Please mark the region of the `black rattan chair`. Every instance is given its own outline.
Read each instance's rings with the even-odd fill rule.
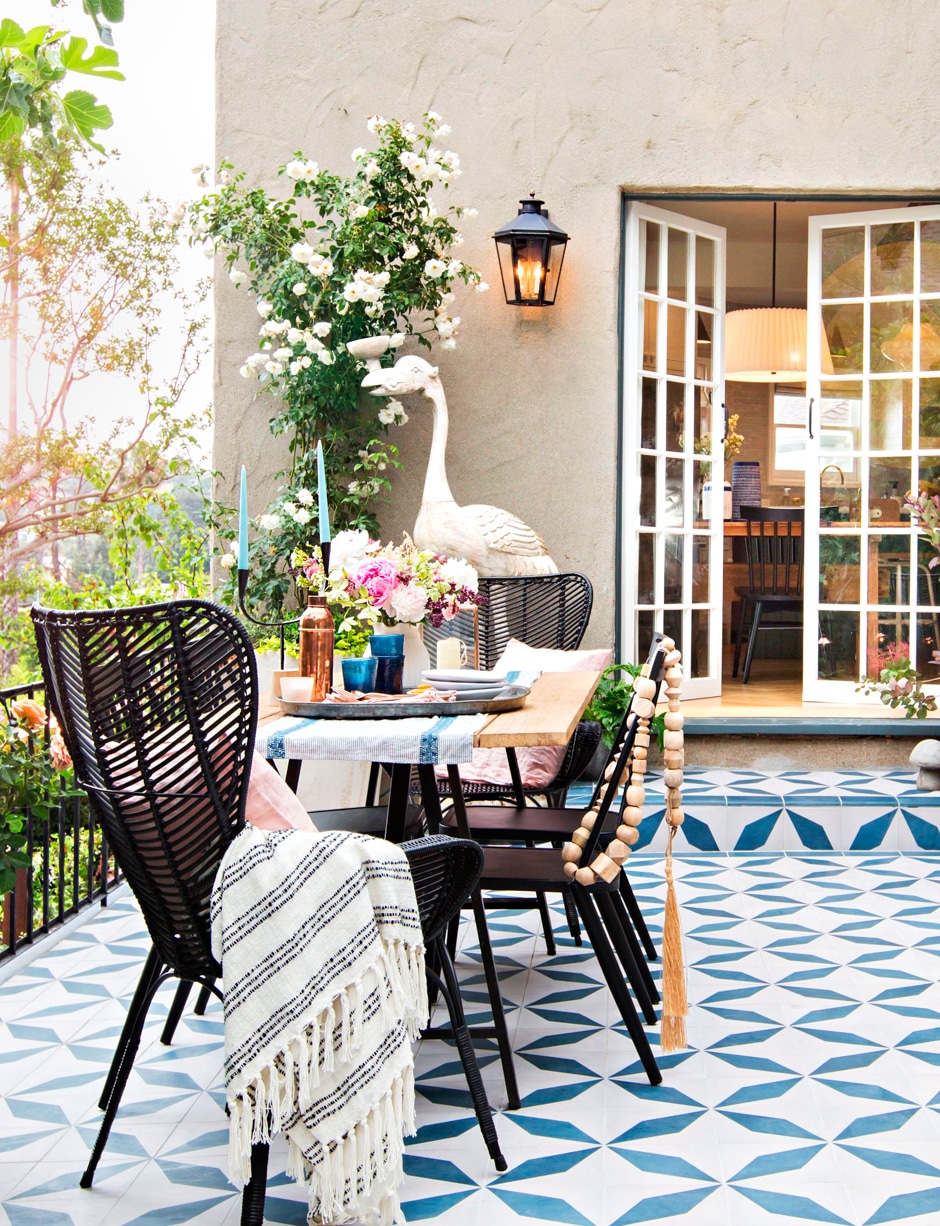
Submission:
[[[85,789],[123,873],[140,904],[153,943],[129,1009],[99,1105],[105,1114],[81,1186],[90,1187],[128,1080],[152,1000],[163,982],[173,977],[222,997],[215,983],[222,971],[210,952],[209,902],[216,871],[226,848],[242,828],[257,714],[257,677],[253,647],[242,625],[224,609],[207,601],[187,600],[130,609],[64,612],[34,606],[32,614],[48,700],[61,725],[80,785]],[[435,851],[423,842],[418,850],[422,886],[418,899],[422,917],[439,928],[469,895],[479,871],[479,851]],[[463,1017],[452,965],[438,954],[454,1033],[489,1152],[497,1163],[503,1162]],[[258,1145],[252,1155],[252,1179],[243,1196],[242,1223],[261,1226],[267,1149]]]

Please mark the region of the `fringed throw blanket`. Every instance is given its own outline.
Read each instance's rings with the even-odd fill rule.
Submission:
[[[310,1217],[327,1224],[360,1221],[389,1226],[398,1216],[397,1188],[401,1180],[403,1136],[414,1132],[413,1058],[410,1042],[426,1022],[428,1010],[421,926],[408,862],[400,848],[378,839],[342,832],[262,831],[248,826],[230,846],[219,869],[212,895],[212,948],[223,969],[227,1098],[230,1114],[230,1176],[240,1186],[250,1179],[250,1147],[283,1130],[289,1143],[288,1174],[309,1181]]]

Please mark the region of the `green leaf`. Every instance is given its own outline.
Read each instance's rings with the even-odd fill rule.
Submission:
[[[113,122],[112,114],[107,106],[98,102],[92,94],[83,90],[74,90],[66,94],[62,100],[63,113],[69,126],[83,139],[92,144],[92,134],[97,130],[102,130],[111,127]]]
[[[27,39],[24,31],[16,22],[9,18],[4,18],[0,24],[0,47],[15,47],[19,46]],[[49,26],[44,28],[48,30]]]
[[[105,19],[111,22],[120,23],[124,18],[124,0],[100,0],[100,6],[101,12]]]
[[[118,54],[110,47],[96,46],[89,56],[84,56],[88,45],[88,40],[78,36],[72,36],[67,44],[62,47],[61,62],[63,67],[70,71],[102,78],[124,80],[124,74],[118,70]]]

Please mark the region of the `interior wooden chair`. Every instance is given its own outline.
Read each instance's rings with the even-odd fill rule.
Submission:
[[[245,806],[258,709],[257,672],[253,647],[242,624],[223,608],[206,601],[188,600],[128,609],[62,612],[34,605],[32,616],[49,706],[58,719],[74,763],[77,782],[84,789],[126,879],[137,898],[153,942],[128,1012],[99,1104],[105,1114],[80,1186],[90,1188],[126,1087],[152,1001],[162,983],[174,978],[222,998],[216,983],[222,972],[211,951],[209,913],[211,890],[223,853],[245,824]],[[462,1010],[453,968],[439,950],[441,930],[474,888],[481,864],[477,848],[452,853],[432,838],[410,848],[420,862],[415,882],[422,919],[432,927],[425,937],[434,947],[455,1040],[487,1147],[499,1169],[505,1169]],[[242,1197],[242,1226],[262,1226],[267,1146],[255,1146],[252,1157],[252,1178]],[[178,998],[177,1019],[186,995]]]
[[[748,587],[735,588],[741,607],[736,639],[732,676],[738,675],[742,645],[746,636],[748,644],[741,683],[747,684],[759,631],[803,631],[803,540],[804,508],[772,508],[741,506],[741,517],[746,525],[747,534],[744,540],[748,570]],[[782,619],[764,620],[766,614],[785,615]]]

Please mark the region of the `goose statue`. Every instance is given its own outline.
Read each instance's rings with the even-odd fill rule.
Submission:
[[[419,356],[402,356],[392,367],[375,367],[362,379],[362,385],[372,396],[400,396],[421,392],[431,401],[433,408],[433,432],[421,506],[412,537],[418,547],[467,559],[482,577],[507,577],[557,573],[558,568],[547,552],[544,542],[535,531],[509,512],[496,507],[480,504],[459,506],[453,498],[446,475],[445,456],[448,431],[448,414],[445,396],[437,369]]]

